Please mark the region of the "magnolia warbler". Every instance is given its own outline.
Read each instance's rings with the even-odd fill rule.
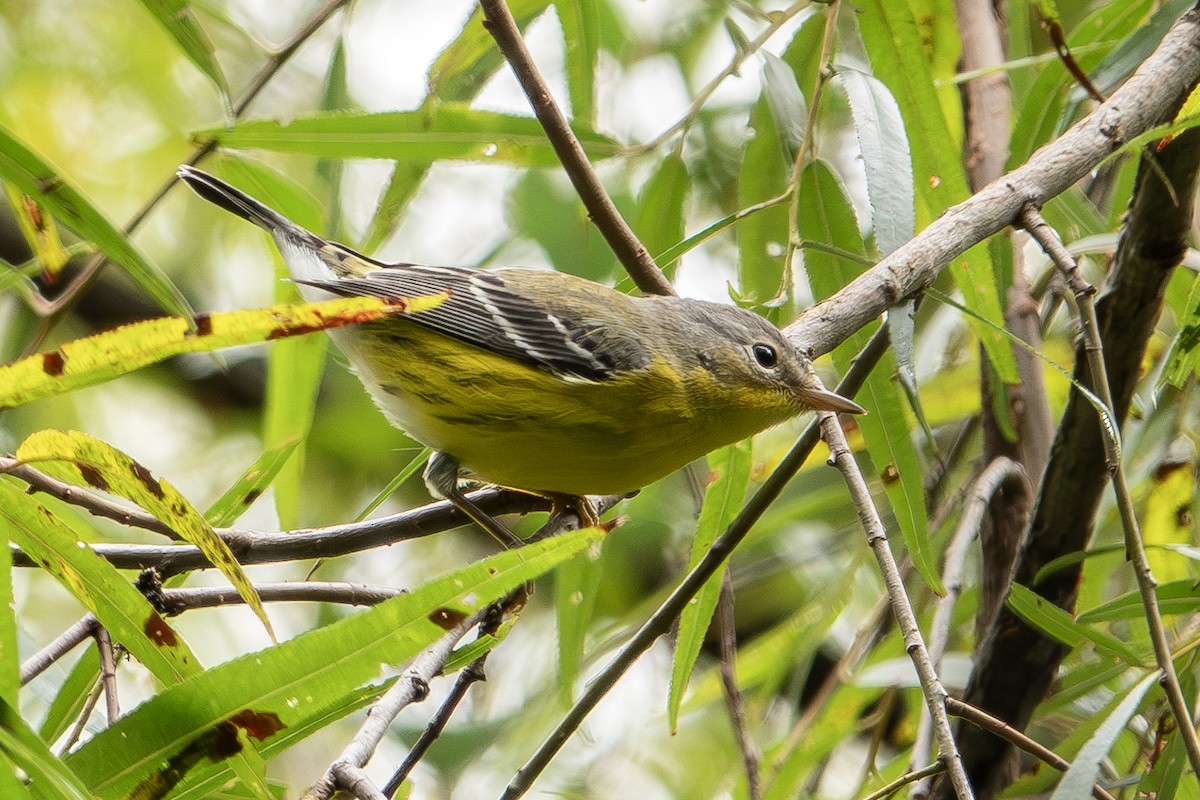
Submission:
[[[809,409],[862,414],[862,407],[834,393],[804,385],[805,356],[773,326],[749,310],[679,297],[632,297],[592,281],[554,271],[523,268],[480,269],[380,262],[320,238],[226,183],[193,167],[183,166],[178,175],[203,198],[269,231],[302,293],[308,301],[338,296],[400,297],[448,293],[447,300],[430,311],[329,331],[384,414],[407,434],[436,451],[424,475],[432,494],[451,500],[494,535],[511,542],[511,535],[470,503],[459,488],[464,477],[564,500],[572,499],[587,523],[595,521],[588,494],[622,494],[641,488],[717,448],[742,439]]]

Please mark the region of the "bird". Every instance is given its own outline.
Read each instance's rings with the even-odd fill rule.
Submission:
[[[308,301],[360,296],[388,299],[444,294],[446,300],[431,310],[328,331],[387,420],[433,451],[424,476],[431,495],[449,500],[505,544],[515,544],[513,535],[464,495],[463,480],[486,483],[552,498],[557,506],[573,505],[586,525],[597,521],[589,495],[621,495],[634,492],[720,447],[741,440],[806,411],[865,413],[854,401],[809,384],[807,356],[762,316],[736,306],[672,296],[631,296],[596,282],[553,270],[519,267],[481,268],[382,262],[314,234],[227,182],[186,164],[177,174],[198,196],[264,229],[271,235],[303,297]]]

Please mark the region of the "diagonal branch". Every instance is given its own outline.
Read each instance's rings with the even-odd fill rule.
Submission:
[[[509,63],[566,172],[594,223],[635,283],[645,294],[674,295],[675,291],[644,246],[630,228],[603,187],[564,115],[558,107],[525,46],[522,36],[504,0],[479,0],[484,16],[484,25]]]
[[[1183,15],[1145,62],[1111,98],[1053,142],[1040,149],[1024,164],[944,213],[919,234],[833,296],[807,309],[787,330],[788,337],[814,355],[823,355],[903,298],[913,296],[929,286],[954,257],[1013,223],[1027,203],[1039,206],[1072,186],[1110,155],[1152,126],[1169,121],[1200,79],[1200,12],[1194,9]]]

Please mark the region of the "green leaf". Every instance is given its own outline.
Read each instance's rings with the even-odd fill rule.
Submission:
[[[194,16],[190,3],[185,0],[141,0],[142,4],[176,43],[185,55],[199,70],[213,81],[223,96],[229,94],[225,78],[215,57],[213,47]]]
[[[4,701],[0,699],[0,752],[15,766],[20,768],[29,777],[31,786],[39,796],[59,800],[93,800],[92,795],[76,775],[51,753],[47,746],[26,724],[15,709]]]
[[[1099,774],[1102,761],[1106,758],[1118,735],[1123,731],[1148,690],[1157,681],[1158,675],[1157,671],[1149,673],[1128,690],[1120,703],[1104,721],[1076,756],[1052,795],[1051,800],[1071,800],[1090,796],[1092,788]]]
[[[69,431],[43,430],[30,435],[17,449],[16,458],[23,463],[40,463],[47,472],[77,485],[87,486],[128,499],[164,522],[180,537],[198,547],[209,561],[227,578],[274,639],[274,633],[258,593],[228,546],[188,501],[167,481],[155,477],[141,464],[102,441],[81,433]]]
[[[442,160],[460,160],[528,166],[556,166],[560,163],[536,118],[474,109],[462,104],[446,103],[433,109],[407,112],[349,113],[323,113],[286,122],[264,119],[241,122],[230,127],[199,131],[198,136],[211,137],[221,146],[239,149],[255,148],[276,152],[301,153],[328,158],[377,158],[420,163]],[[587,155],[593,159],[605,159],[620,152],[619,144],[577,121],[572,127]]]
[[[839,67],[832,83],[846,94],[850,106],[853,126],[863,158],[868,198],[873,211],[872,228],[875,241],[880,255],[886,256],[912,237],[915,229],[915,220],[912,160],[908,141],[904,135],[904,121],[898,105],[885,85],[872,76],[852,68]]]
[[[294,440],[266,451],[206,510],[204,517],[214,527],[225,527],[233,524],[268,487],[299,446],[299,440]]]
[[[971,195],[960,159],[960,147],[948,128],[934,85],[929,63],[925,57],[918,27],[908,4],[868,0],[863,12],[857,16],[875,76],[889,88],[903,115],[908,141],[923,144],[912,151],[916,195],[919,206],[931,219]],[[984,319],[1003,326],[1004,318],[1001,299],[986,245],[976,245],[951,264],[948,270],[963,296],[966,306]],[[975,331],[1002,381],[1013,384],[1019,380],[1011,347],[1004,338],[969,318],[968,322]]]
[[[139,322],[64,344],[55,349],[0,367],[0,407],[12,407],[108,380],[181,353],[206,352],[237,345],[259,343],[344,325],[367,322],[411,310],[415,312],[444,301],[445,296],[418,299],[416,304],[395,305],[393,301],[374,298],[343,299],[201,315],[192,323],[181,317],[166,317]]]
[[[1109,657],[1121,659],[1130,665],[1141,665],[1145,660],[1127,645],[1115,637],[1088,625],[1079,624],[1072,616],[1023,585],[1013,584],[1006,603],[1011,610],[1027,623],[1054,639],[1072,648],[1078,647],[1087,641],[1095,645],[1098,651]]]
[[[41,739],[52,744],[62,736],[83,711],[92,688],[100,678],[100,666],[98,649],[94,639],[84,650],[71,669],[67,677],[59,686],[38,732]]]
[[[463,619],[602,539],[604,532],[590,528],[498,554],[433,581],[420,588],[266,650],[234,659],[161,692],[85,743],[66,760],[92,792],[104,798],[120,798],[140,787],[169,788],[170,777],[160,769],[170,762],[194,767],[213,753],[214,737],[247,735],[269,744],[273,736],[302,723],[333,701],[378,678],[381,664],[396,666],[444,635],[450,621]]]
[[[592,620],[603,571],[603,563],[599,552],[588,552],[563,563],[555,573],[555,603],[558,638],[559,667],[558,672],[560,692],[564,706],[569,706],[573,699],[575,686],[581,673],[587,633]]]
[[[6,522],[7,533],[16,544],[62,585],[109,630],[115,640],[119,642],[161,682],[168,685],[201,671],[202,667],[188,646],[136,588],[111,565],[79,540],[78,536],[48,509],[24,493],[16,481],[7,478],[0,481],[0,515]]]
[[[1192,579],[1181,579],[1156,586],[1156,595],[1160,611],[1165,615],[1172,614],[1192,614],[1200,607],[1200,587]],[[1138,619],[1143,618],[1144,610],[1140,593],[1134,590],[1080,614],[1076,620],[1080,624]]]
[[[763,77],[763,93],[780,136],[780,143],[786,148],[789,163],[793,161],[803,143],[808,114],[805,98],[791,67],[781,59],[765,50],[762,54],[764,60]]]
[[[663,158],[657,169],[643,187],[639,198],[637,211],[632,227],[651,255],[663,253],[684,239],[685,223],[685,204],[692,183],[686,163],[678,153],[672,152]],[[670,280],[674,276],[675,261],[658,263]]]
[[[748,487],[752,462],[751,439],[723,447],[709,454],[708,463],[711,477],[706,488],[704,500],[691,550],[689,569],[695,566],[711,548],[713,542],[732,522],[742,508]],[[725,569],[715,571],[681,614],[677,633],[668,703],[668,725],[672,733],[676,732],[680,705],[718,603]]]
[[[790,215],[786,204],[780,204],[740,220],[737,226],[738,262],[738,288],[743,296],[755,302],[764,303],[776,297],[784,283],[784,255],[787,251]],[[746,208],[782,195],[786,192],[793,165],[782,139],[780,123],[776,120],[765,84],[763,94],[751,109],[749,126],[755,133],[746,143],[737,180],[737,205]],[[817,14],[805,19],[784,51],[782,61],[794,74],[793,83],[797,86],[811,86],[816,74],[811,53],[819,52],[823,30],[823,15]]]
[[[0,701],[13,705],[17,704],[20,685],[19,668],[20,663],[12,575],[12,551],[7,547],[3,547],[4,552],[0,554]]]
[[[98,209],[49,165],[4,127],[0,126],[0,177],[9,182],[83,237],[91,241],[126,272],[131,279],[168,313],[190,318],[190,305],[180,291],[163,273],[136,250],[125,236],[110,223]]]
[[[896,370],[894,356],[886,352],[877,368],[871,372],[856,399],[870,412],[857,420],[868,451],[877,470],[914,564],[930,588],[939,593],[944,592],[936,558],[929,545],[928,515],[925,506],[923,469],[915,447],[899,390],[890,377]],[[803,241],[830,244],[854,256],[865,253],[854,210],[839,180],[827,164],[818,160],[805,165],[801,173],[798,230]],[[863,271],[859,262],[811,248],[805,250],[805,269],[816,300],[830,297]],[[871,331],[862,329],[833,351],[834,362],[843,373],[870,337]]]
[[[436,96],[445,101],[464,101],[473,98],[504,61],[491,34],[484,28],[482,11],[476,6],[459,34],[436,58],[430,68],[428,76],[428,93],[430,97]],[[518,26],[522,30],[551,4],[549,0],[508,0],[507,5]]]
[[[594,119],[594,85],[598,54],[600,33],[596,0],[554,0],[554,4],[563,32],[566,61],[566,72],[568,91],[570,96],[572,117],[590,124]]]

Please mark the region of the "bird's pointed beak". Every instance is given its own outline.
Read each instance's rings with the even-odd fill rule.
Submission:
[[[800,398],[806,407],[818,411],[830,411],[838,413],[859,414],[867,414],[866,409],[854,402],[833,392],[822,389],[816,389],[805,387]]]

